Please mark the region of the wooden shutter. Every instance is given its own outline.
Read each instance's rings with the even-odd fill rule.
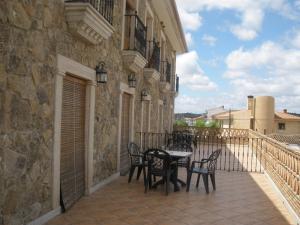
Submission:
[[[65,76],[63,83],[62,110],[61,135],[61,153],[60,170],[61,192],[63,207],[66,209],[70,208],[80,197],[84,195],[85,187],[85,114],[86,89],[85,82],[79,79],[69,76]]]
[[[129,141],[129,133],[130,133],[129,129],[130,125],[129,127],[130,116],[129,118],[130,112],[130,95],[125,93],[124,93],[122,97],[122,108],[121,135],[121,143],[120,162],[120,174],[125,176],[129,169],[129,163],[128,152],[127,148]]]

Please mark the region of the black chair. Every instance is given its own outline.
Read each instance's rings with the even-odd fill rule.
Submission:
[[[144,160],[142,161],[146,162],[147,160],[148,167],[147,174],[145,182],[145,193],[147,193],[148,188],[151,189],[152,187],[152,181],[151,176],[157,177],[161,177],[161,180],[157,182],[156,183],[155,185],[161,184],[165,184],[165,191],[167,196],[169,192],[170,179],[171,180],[172,178],[175,183],[177,181],[173,179],[176,178],[177,166],[177,164],[174,160],[173,162],[171,157],[166,151],[159,149],[148,149],[144,154]]]
[[[128,183],[130,183],[136,167],[138,168],[137,174],[137,178],[136,179],[138,180],[142,171],[143,171],[144,175],[144,182],[145,180],[145,175],[146,177],[145,171],[145,167],[147,164],[147,162],[143,161],[143,154],[138,145],[132,142],[131,141],[128,145],[128,152],[130,160],[131,165],[129,174]]]
[[[202,176],[206,192],[207,193],[209,193],[209,189],[208,176],[210,176],[214,191],[215,189],[216,191],[215,175],[215,171],[217,163],[217,160],[220,154],[221,150],[222,149],[219,149],[215,151],[206,159],[202,159],[201,161],[193,161],[192,164],[191,168],[188,173],[187,180],[187,186],[186,190],[188,193],[190,186],[191,179],[193,173],[197,173],[198,175],[196,186],[197,188],[199,185],[199,181],[201,174]]]

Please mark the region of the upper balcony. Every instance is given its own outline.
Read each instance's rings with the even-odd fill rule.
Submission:
[[[112,25],[113,21],[114,0],[65,0],[65,10],[67,22],[71,32],[85,41],[91,44],[99,44],[103,38],[107,39],[111,36],[114,31],[114,29]]]
[[[159,74],[160,68],[160,50],[159,43],[154,40],[150,41],[148,41],[147,50],[147,58],[148,62],[145,69],[144,70],[144,75],[149,82],[151,82],[158,81],[160,77],[160,72]]]
[[[175,96],[177,97],[179,93],[179,78],[176,74],[176,78],[175,89]]]
[[[127,67],[135,73],[144,68],[147,62],[146,57],[146,53],[147,43],[146,39],[147,31],[146,27],[138,16],[136,12],[135,14],[129,14],[125,15],[125,27],[124,44],[123,59]]]
[[[161,91],[164,92],[170,91],[171,87],[170,81],[171,83],[171,63],[170,63],[167,61],[161,61],[161,76],[160,81]]]

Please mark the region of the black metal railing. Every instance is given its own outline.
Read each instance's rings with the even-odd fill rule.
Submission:
[[[148,63],[147,67],[149,68],[153,68],[157,70],[158,72],[160,69],[160,50],[159,43],[154,40],[150,41],[148,41],[147,50],[148,54],[147,61],[148,59]]]
[[[174,132],[172,133],[137,133],[137,142],[144,151],[150,148],[167,148],[167,146],[174,144],[183,143],[191,145],[193,150],[192,160],[200,160],[203,158],[208,158],[211,153],[217,149],[221,149],[221,153],[218,160],[217,169],[227,171],[253,172],[264,173],[263,163],[264,164],[261,152],[258,148],[259,146],[263,146],[266,140],[262,138],[251,138],[244,136],[223,136],[222,132],[218,133],[212,132],[208,134],[194,134],[187,132]]]
[[[176,93],[179,93],[179,78],[176,74],[176,80],[175,89]]]
[[[113,23],[113,14],[114,4],[114,0],[67,0],[64,2],[84,2],[89,3],[111,24]]]
[[[171,81],[171,63],[170,63],[167,61],[161,61],[161,80],[162,82],[166,82],[170,83]]]
[[[146,39],[147,35],[147,29],[146,27],[138,16],[136,12],[135,14],[125,15],[126,21],[126,27],[127,31],[125,33],[125,49],[128,50],[133,50],[138,51],[145,59],[146,57],[146,53],[147,43]]]

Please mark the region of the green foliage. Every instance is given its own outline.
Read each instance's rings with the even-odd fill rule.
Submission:
[[[198,127],[202,128],[206,127],[206,122],[204,120],[200,119],[198,120],[196,120],[195,126]]]
[[[188,126],[188,124],[183,120],[176,120],[175,122],[175,126],[180,126],[185,127],[183,126]]]
[[[220,128],[220,123],[217,121],[211,120],[213,121],[205,121],[201,119],[199,119],[198,121],[197,119],[195,126],[201,128]]]
[[[207,121],[206,126],[206,127],[213,128],[220,128],[220,124],[219,121],[215,121],[213,120],[211,121]]]

